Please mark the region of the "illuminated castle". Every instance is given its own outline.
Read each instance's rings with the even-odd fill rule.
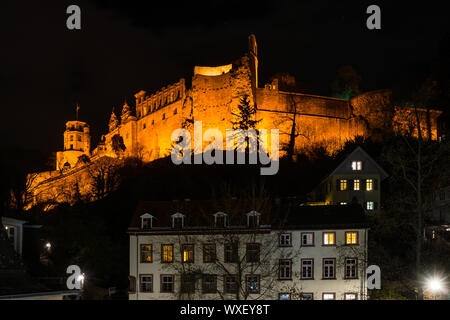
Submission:
[[[57,153],[56,171],[39,173],[34,182],[35,203],[52,197],[70,199],[72,191],[70,184],[76,181],[81,193],[90,194],[87,188],[89,177],[85,168],[106,157],[113,159],[131,157],[138,157],[147,162],[170,155],[172,148],[171,134],[176,129],[184,127],[192,131],[192,121],[202,121],[203,129],[215,128],[224,133],[226,129],[233,129],[232,121],[242,97],[247,94],[251,103],[257,105],[258,128],[280,129],[280,148],[287,144],[295,122],[295,148],[298,150],[312,146],[323,146],[330,152],[337,151],[346,141],[358,136],[373,136],[401,124],[407,110],[392,106],[390,90],[381,90],[365,93],[350,99],[341,99],[301,93],[287,90],[285,84],[292,79],[274,78],[272,82],[260,87],[258,83],[258,53],[255,35],[249,35],[249,52],[239,59],[228,65],[214,67],[194,66],[191,88],[186,87],[185,78],[152,94],[142,90],[135,94],[135,106],[130,106],[125,102],[119,115],[112,111],[109,121],[109,131],[103,135],[97,146],[91,150],[89,127],[86,123],[79,121],[68,121],[64,135],[64,150]],[[431,111],[432,137],[437,138],[437,118],[441,112]],[[68,186],[68,191],[55,192],[61,185]],[[115,141],[123,142],[124,147],[118,150]]]

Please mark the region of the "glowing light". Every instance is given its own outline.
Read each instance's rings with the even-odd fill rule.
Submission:
[[[84,274],[80,274],[77,278],[77,281],[81,282],[84,281],[85,277]]]
[[[45,246],[48,250],[49,249],[51,248],[51,243],[49,242],[47,242]]]
[[[430,290],[435,291],[433,292],[440,291],[442,288],[442,283],[441,279],[436,278],[432,278],[427,281],[427,285]]]

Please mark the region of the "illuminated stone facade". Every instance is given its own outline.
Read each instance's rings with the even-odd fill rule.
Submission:
[[[402,113],[391,103],[391,92],[387,90],[368,92],[348,100],[280,90],[278,78],[262,87],[258,86],[258,59],[256,39],[252,34],[249,38],[249,53],[230,64],[216,67],[195,66],[190,89],[184,78],[152,94],[142,90],[135,94],[135,106],[124,104],[120,113],[112,112],[109,122],[109,131],[103,135],[98,145],[91,150],[90,144],[89,127],[86,123],[79,121],[69,121],[64,135],[64,151],[58,152],[56,167],[57,171],[40,173],[35,180],[35,195],[42,194],[41,190],[73,184],[73,176],[77,175],[77,181],[82,179],[84,167],[91,167],[97,160],[105,157],[114,158],[138,157],[146,162],[169,156],[173,146],[171,135],[174,130],[183,127],[193,131],[193,121],[202,121],[203,132],[210,128],[219,129],[225,137],[225,129],[233,129],[232,120],[242,97],[248,95],[250,102],[257,106],[258,129],[280,129],[280,148],[288,143],[295,114],[295,149],[299,150],[313,146],[323,146],[331,153],[339,149],[346,141],[359,135],[376,137],[382,130],[390,129],[403,121]],[[433,138],[437,137],[436,119],[440,113],[432,111],[430,120]],[[112,142],[118,134],[123,140],[126,150],[116,151]],[[79,161],[82,155],[89,157],[90,163]]]

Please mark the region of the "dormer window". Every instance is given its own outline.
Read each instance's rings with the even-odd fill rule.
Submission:
[[[148,213],[144,213],[146,214],[141,215],[141,229],[146,230],[152,229],[153,225],[153,219],[154,217]]]
[[[172,228],[176,229],[180,229],[184,227],[184,219],[185,215],[182,215],[184,214],[177,212],[179,213],[176,213],[171,216],[172,218]]]
[[[260,223],[260,213],[255,211],[250,211],[252,212],[247,213],[247,226],[250,227],[258,227]]]
[[[362,169],[362,161],[352,161],[352,170],[355,171],[361,171]]]
[[[221,227],[219,228],[226,227],[227,227],[227,222],[228,224],[227,218],[227,214],[223,212],[218,212],[214,214],[214,219],[215,227]]]

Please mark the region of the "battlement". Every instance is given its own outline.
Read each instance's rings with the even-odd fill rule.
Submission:
[[[162,88],[154,94],[147,96],[146,91],[142,90],[135,94],[136,102],[136,112],[137,118],[141,118],[157,110],[175,102],[184,99],[186,92],[185,79],[181,78],[177,83]]]
[[[221,75],[229,72],[232,68],[232,64],[231,64],[226,65],[213,67],[203,66],[195,66],[194,69],[194,75],[215,76]]]

